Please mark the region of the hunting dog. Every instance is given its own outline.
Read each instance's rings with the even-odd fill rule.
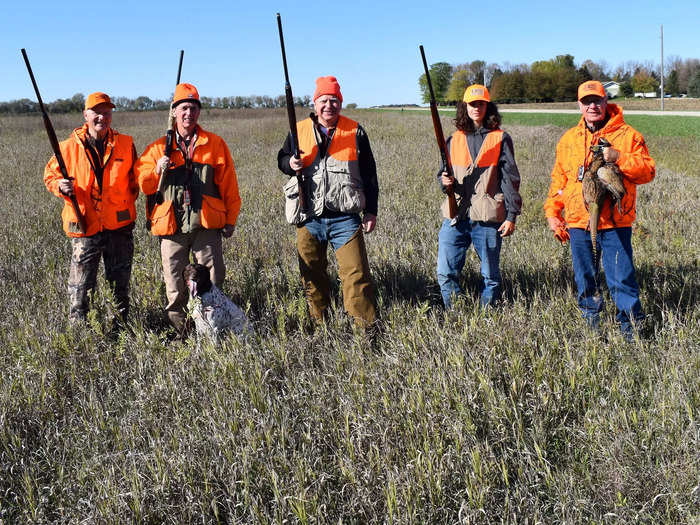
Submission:
[[[230,331],[239,336],[244,336],[252,334],[251,325],[244,312],[236,305],[220,290],[211,282],[209,269],[201,264],[189,264],[183,272],[184,279],[191,295],[187,306],[191,316],[194,321],[198,340],[207,339],[217,343]]]

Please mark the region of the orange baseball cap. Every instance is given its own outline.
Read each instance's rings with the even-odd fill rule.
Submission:
[[[589,95],[594,95],[603,98],[607,96],[604,88],[601,82],[593,80],[582,83],[578,88],[578,99],[579,101],[583,98]]]
[[[191,84],[187,83],[182,83],[177,85],[175,91],[172,103],[173,107],[182,102],[188,101],[192,101],[197,103],[201,108],[201,103],[199,98],[199,94],[195,86]]]
[[[490,102],[490,95],[487,88],[483,85],[478,84],[474,84],[467,87],[464,94],[463,99],[464,103],[468,103],[476,101],[483,101]]]
[[[106,94],[102,92],[95,92],[90,94],[85,101],[85,110],[90,109],[100,104],[104,103],[109,105],[114,110],[115,106],[111,101],[110,97]]]
[[[332,95],[338,98],[342,103],[343,99],[339,84],[336,77],[332,76],[326,76],[324,77],[319,77],[316,81],[316,88],[313,97],[313,102],[322,95]]]

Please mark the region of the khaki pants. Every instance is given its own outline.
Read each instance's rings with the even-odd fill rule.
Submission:
[[[347,312],[354,318],[356,323],[363,326],[373,323],[376,318],[374,290],[370,275],[369,266],[362,228],[360,227],[345,244],[336,250],[336,255],[342,287],[344,306]],[[306,227],[297,227],[297,246],[300,271],[305,290],[311,318],[321,321],[330,302],[330,284],[327,272],[327,242],[319,242]]]
[[[222,249],[222,238],[220,230],[200,229],[189,233],[181,233],[160,237],[161,257],[168,304],[165,309],[170,322],[178,332],[184,332],[186,318],[185,309],[189,296],[187,288],[183,278],[183,271],[190,262],[190,251],[195,263],[201,264],[209,268],[211,281],[219,288],[225,279],[225,268]]]

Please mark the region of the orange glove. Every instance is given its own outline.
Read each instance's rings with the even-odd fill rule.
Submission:
[[[561,227],[555,232],[554,233],[554,237],[563,245],[565,245],[567,241],[569,241],[570,237],[568,232],[566,228],[562,227]]]

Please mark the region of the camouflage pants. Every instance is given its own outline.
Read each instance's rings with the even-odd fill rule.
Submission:
[[[133,225],[117,230],[106,230],[89,237],[71,238],[72,253],[68,287],[70,302],[70,312],[69,317],[71,321],[85,318],[88,310],[91,297],[95,288],[100,259],[104,259],[105,276],[113,291],[121,320],[127,321],[129,306],[129,286],[134,248],[133,235]]]

